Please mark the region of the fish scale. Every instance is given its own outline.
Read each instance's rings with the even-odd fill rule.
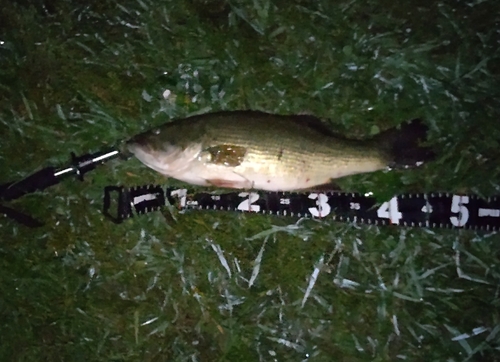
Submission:
[[[381,152],[358,141],[341,139],[328,133],[322,133],[313,128],[305,127],[292,118],[257,113],[255,114],[237,113],[229,116],[224,115],[207,120],[207,130],[210,136],[207,146],[213,144],[236,144],[248,147],[249,151],[259,157],[274,161],[279,158],[284,163],[293,163],[300,164],[304,161],[311,165],[317,165],[327,166],[332,165],[332,156],[340,163],[347,163],[352,160],[366,158],[369,153],[377,154],[371,158],[376,159],[381,156]],[[279,156],[283,149],[285,152],[281,158]]]
[[[136,136],[127,143],[129,150],[143,163],[163,174],[194,185],[275,191],[300,190],[328,183],[333,179],[345,176],[381,170],[398,163],[397,158],[401,154],[409,159],[409,165],[416,165],[426,157],[417,143],[419,133],[404,131],[384,133],[371,140],[354,140],[335,135],[318,119],[311,116],[282,116],[253,111],[236,111],[205,114],[171,122]],[[398,142],[406,150],[397,149]]]

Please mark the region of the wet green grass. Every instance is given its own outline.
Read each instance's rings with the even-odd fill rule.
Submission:
[[[9,204],[47,222],[45,227],[32,230],[0,218],[0,359],[22,361],[235,361],[277,360],[346,361],[371,360],[450,361],[499,360],[500,338],[500,239],[497,235],[455,230],[416,230],[309,221],[299,222],[258,215],[193,212],[177,215],[176,221],[157,213],[132,219],[117,227],[101,215],[102,187],[115,184],[134,185],[167,182],[135,161],[113,161],[93,171],[82,183],[71,178],[44,192],[30,195]],[[500,193],[500,45],[500,19],[495,1],[411,1],[277,2],[257,1],[113,1],[87,2],[58,0],[42,2],[15,1],[0,9],[0,165],[2,182],[16,180],[43,166],[67,164],[71,150],[78,154],[96,151],[167,120],[215,110],[256,109],[278,113],[309,113],[328,119],[333,130],[354,135],[368,135],[420,116],[430,126],[429,143],[439,152],[436,161],[418,170],[357,176],[338,182],[347,191],[375,191],[382,200],[398,192],[459,191],[487,196]],[[320,272],[308,298],[304,298],[315,267]],[[260,271],[250,284],[260,254]],[[167,100],[162,95],[167,88],[172,94]]]

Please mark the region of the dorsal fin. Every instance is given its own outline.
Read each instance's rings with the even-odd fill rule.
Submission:
[[[298,115],[290,114],[281,115],[268,113],[258,110],[237,110],[235,111],[219,111],[211,113],[191,116],[192,121],[202,121],[204,116],[209,115],[220,117],[229,117],[231,118],[240,116],[243,117],[253,117],[251,118],[264,117],[276,118],[278,117],[283,118],[309,128],[324,135],[328,135],[340,138],[345,138],[342,134],[334,131],[330,128],[319,118],[313,115],[301,114]]]
[[[246,115],[249,116],[279,117],[286,118],[300,124],[310,128],[314,130],[323,134],[335,136],[342,137],[341,134],[338,134],[330,129],[321,119],[315,116],[311,115],[303,114],[295,115],[291,114],[287,115],[278,115],[256,110],[240,110],[238,111],[233,111],[232,114],[238,113],[244,116]],[[219,114],[223,114],[227,113],[223,111],[221,112],[216,112]]]
[[[321,121],[321,119],[311,115],[289,115],[291,116],[287,116],[300,123],[305,125],[310,128],[316,130],[316,131],[326,135],[339,136],[334,132],[329,128],[329,127],[325,125],[325,123]]]

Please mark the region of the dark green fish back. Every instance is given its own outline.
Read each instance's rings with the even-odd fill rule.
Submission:
[[[272,115],[260,112],[241,111],[243,112],[225,112],[193,117],[190,130],[186,134],[187,139],[196,134],[198,135],[190,141],[201,141],[204,147],[212,147],[220,145],[232,145],[246,148],[251,152],[264,152],[274,159],[287,160],[286,155],[293,156],[298,156],[302,159],[311,159],[317,162],[324,158],[331,162],[332,157],[339,159],[344,158],[348,159],[365,158],[372,156],[379,157],[386,151],[375,149],[371,142],[344,139],[334,135],[317,119],[311,116],[284,116]]]

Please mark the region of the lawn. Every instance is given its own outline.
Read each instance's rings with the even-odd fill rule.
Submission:
[[[228,212],[155,212],[114,225],[102,215],[103,187],[110,185],[176,184],[133,160],[116,159],[87,174],[83,182],[71,177],[48,189],[5,204],[45,222],[43,228],[31,229],[0,216],[0,360],[8,361],[500,361],[500,236],[496,233],[389,226],[375,226]],[[500,16],[496,0],[401,1],[373,0],[320,1],[126,0],[114,1],[18,0],[0,7],[0,184],[19,179],[46,166],[67,166],[72,151],[79,155],[113,146],[141,131],[171,120],[209,111],[251,109],[282,114],[311,114],[322,118],[333,131],[356,137],[367,137],[417,117],[429,126],[429,143],[437,152],[435,161],[415,170],[372,173],[338,180],[339,187],[348,192],[374,192],[382,201],[397,193],[438,191],[485,196],[500,195]]]

